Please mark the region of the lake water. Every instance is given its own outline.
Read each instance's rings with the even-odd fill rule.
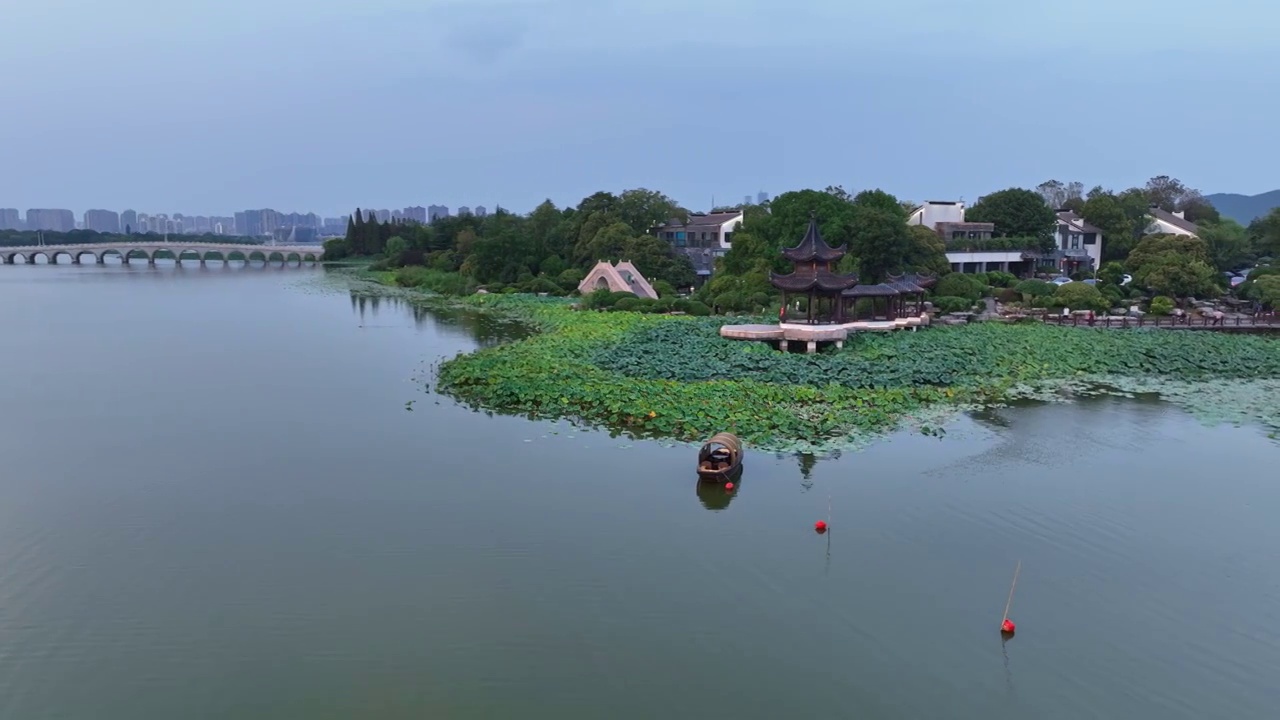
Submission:
[[[943,440],[907,432],[863,451],[815,463],[752,453],[736,497],[696,491],[692,449],[467,410],[422,389],[437,360],[500,339],[507,329],[475,316],[434,317],[390,301],[359,301],[322,287],[319,269],[76,267],[0,267],[0,459],[0,718],[152,719],[197,718],[857,718],[1273,718],[1280,700],[1280,447],[1256,428],[1206,427],[1164,404],[1116,399],[1018,409],[958,421]],[[1016,562],[1023,562],[1012,613],[1019,635],[1003,644],[997,627]],[[818,537],[811,528],[830,505],[832,532]]]

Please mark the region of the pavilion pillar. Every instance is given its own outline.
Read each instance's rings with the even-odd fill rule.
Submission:
[[[815,354],[817,351],[817,342],[814,340],[808,340],[806,346],[806,352],[809,354]]]
[[[788,342],[785,338],[779,341],[779,350],[784,353],[788,351]]]

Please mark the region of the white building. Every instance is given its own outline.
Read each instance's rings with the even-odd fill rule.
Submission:
[[[1101,265],[1102,257],[1103,234],[1099,229],[1089,224],[1081,217],[1072,211],[1064,210],[1058,212],[1054,238],[1056,251],[1054,254],[1057,261],[1059,270],[1068,275],[1077,272],[1087,272],[1096,271]]]

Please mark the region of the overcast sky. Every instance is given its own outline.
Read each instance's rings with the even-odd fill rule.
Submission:
[[[851,190],[878,186],[909,200],[972,198],[993,190],[1055,178],[1123,188],[1157,174],[1170,174],[1205,192],[1261,192],[1279,187],[1280,3],[1275,0],[968,0],[788,0],[0,0],[0,207],[58,207],[219,214],[256,206],[334,214],[355,207],[498,205],[525,212],[544,198],[571,205],[597,189],[654,188],[696,210],[739,201],[747,194],[840,184]]]

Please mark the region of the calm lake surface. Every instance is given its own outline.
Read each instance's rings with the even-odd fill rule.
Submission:
[[[499,339],[510,329],[474,316],[435,317],[387,300],[360,302],[322,286],[320,269],[0,266],[0,459],[0,719],[511,718],[1275,718],[1280,692],[1280,447],[1256,428],[1206,428],[1167,404],[1115,399],[1018,409],[956,422],[944,440],[911,433],[806,469],[799,460],[752,453],[737,496],[695,491],[693,449],[469,411],[422,389],[433,362]],[[1015,563],[1023,562],[1012,614],[1020,633],[1003,645],[997,630]],[[832,533],[812,532],[831,504]]]

